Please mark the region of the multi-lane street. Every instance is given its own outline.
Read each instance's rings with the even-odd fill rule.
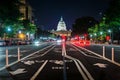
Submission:
[[[9,64],[13,63],[13,62],[17,61],[18,57],[18,48],[20,53],[20,58],[22,58],[28,55],[30,55],[30,54],[40,50],[41,49],[51,44],[45,43],[40,43],[42,44],[34,45],[35,44],[30,45],[26,45],[12,46],[8,46],[0,47],[0,68],[4,67],[6,64],[6,50],[8,50],[8,52]]]
[[[6,68],[0,70],[0,80],[120,80],[120,67],[119,62],[114,61],[113,61],[108,58],[112,55],[108,55],[111,53],[106,51],[108,50],[105,50],[105,55],[103,58],[103,50],[101,45],[91,45],[83,46],[77,45],[73,43],[67,42],[63,42],[59,43],[55,42],[48,45],[47,44],[49,43],[46,43],[47,46],[41,47],[41,49],[39,44],[39,49],[37,48],[36,50],[31,50],[31,49],[33,48],[28,47],[29,51],[30,49],[31,51],[29,52],[24,52],[24,54],[28,54],[23,57],[21,57],[21,60],[11,65]],[[108,47],[104,49],[108,49],[112,47],[107,46],[105,47]],[[118,58],[114,60],[116,60],[118,61],[119,58]],[[109,56],[107,57],[106,57],[107,55]],[[114,47],[116,48],[115,45]],[[23,53],[21,53],[22,54],[23,56]],[[116,51],[115,53],[117,53]]]

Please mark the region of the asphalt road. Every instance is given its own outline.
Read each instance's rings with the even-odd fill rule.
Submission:
[[[114,61],[118,62],[119,64],[120,62],[120,46],[118,45],[105,45],[97,44],[99,45],[93,44],[95,45],[86,46],[82,46],[85,48],[92,51],[97,53],[98,54],[103,55],[103,45],[105,48],[105,57],[111,59],[112,59],[112,48],[114,48]]]
[[[42,43],[39,45],[33,45],[35,44],[29,45],[24,45],[14,46],[10,46],[0,47],[0,69],[5,66],[6,66],[6,48],[8,51],[8,56],[9,62],[8,63],[10,64],[17,61],[18,59],[18,47],[20,51],[19,50],[20,54],[20,58],[22,58],[28,55],[30,55],[30,54],[40,50],[41,49],[51,44],[52,43]]]
[[[87,46],[81,47],[77,45],[77,46],[70,43],[54,43],[56,44],[49,46],[51,47],[46,47],[46,48],[36,53],[32,53],[34,54],[23,59],[17,63],[0,71],[0,80],[38,80],[120,80],[120,66],[108,60],[106,60],[106,58],[101,57],[99,53],[98,54],[90,52],[83,48],[85,47],[89,48],[91,46]]]

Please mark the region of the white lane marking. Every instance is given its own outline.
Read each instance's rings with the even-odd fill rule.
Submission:
[[[96,66],[97,66],[101,68],[106,68],[107,66],[107,64],[100,63],[96,63],[96,64],[93,65]]]
[[[71,48],[70,47],[69,51],[77,51],[75,49]]]
[[[90,80],[95,80],[93,78],[86,68],[82,63],[83,62],[81,62],[78,60],[77,59],[78,62],[81,66]]]
[[[61,61],[59,60],[50,60],[48,61],[53,63],[57,61]],[[64,60],[64,62],[73,62],[73,60]]]
[[[94,78],[91,76],[91,74],[88,72],[88,70],[85,68],[85,66],[82,64],[82,62],[80,62],[78,59],[74,58],[73,57],[69,56],[66,54],[66,49],[65,46],[63,46],[63,51],[62,52],[64,52],[65,54],[63,55],[68,58],[74,60],[74,61],[80,73],[81,73],[82,76],[83,76],[84,80],[94,80]],[[84,74],[83,71],[86,73]],[[84,70],[82,71],[82,69]],[[78,62],[78,63],[77,63]],[[79,64],[78,64],[79,63]],[[86,75],[85,75],[86,74]],[[87,76],[86,76],[87,75]],[[89,78],[89,79],[88,79]]]
[[[99,59],[103,59],[103,58],[95,56],[92,56],[85,53],[77,48],[73,46],[71,47],[73,47],[85,56],[94,58]],[[92,54],[92,53],[91,52],[91,54]]]
[[[116,51],[120,51],[119,49],[114,50]]]
[[[60,70],[65,68],[63,67],[52,67],[53,70],[59,69]],[[67,71],[69,68],[70,67],[66,67]]]
[[[74,60],[75,63],[78,69],[84,80],[89,80],[85,74],[80,67],[78,63]]]
[[[57,60],[53,63],[57,64],[62,65],[64,64],[63,61],[59,61]]]
[[[23,51],[19,51],[23,53],[28,51],[30,50],[21,50]]]
[[[84,48],[76,45],[74,44],[72,44],[78,47],[87,51],[97,56],[102,58],[102,56],[96,53]]]
[[[65,45],[63,43],[62,50],[62,56],[66,56],[66,52]]]
[[[43,64],[32,77],[30,80],[35,80],[35,79],[45,66],[47,64],[48,60],[46,60]]]
[[[51,48],[45,52],[43,52],[45,53],[40,56],[43,56],[53,49],[54,48],[56,47],[54,46]]]
[[[10,71],[11,74],[14,75],[25,73],[28,72],[24,70],[26,69],[18,69],[15,71]]]
[[[45,49],[50,47],[54,45],[49,45],[51,46],[48,46],[42,49],[31,54],[21,59],[22,60],[27,59],[25,58],[31,59],[27,57],[30,57],[40,52],[41,51],[45,50]]]
[[[23,61],[23,63],[27,65],[31,65],[35,63],[34,61]]]
[[[61,53],[61,48],[54,48],[54,52]]]
[[[39,60],[41,61],[35,60],[36,63],[42,63],[46,61],[44,60]]]
[[[42,54],[38,54],[38,55],[31,56],[25,60],[27,60],[32,59],[43,56],[53,49],[55,46],[54,46]]]
[[[85,66],[82,64],[82,62],[79,61],[78,59],[72,57],[67,55],[65,57],[74,60],[74,61],[78,62],[77,64],[79,63],[80,65],[79,67],[81,66],[81,68],[83,69],[87,76],[86,77],[90,78],[88,80],[94,80],[90,73],[88,72],[88,70],[85,68]],[[78,67],[78,65],[76,65]],[[83,77],[84,77],[84,74]],[[85,80],[87,80],[85,79]],[[79,71],[80,71],[80,70]],[[81,73],[81,72],[80,72]]]
[[[48,46],[42,49],[40,49],[40,50],[30,54],[31,55],[29,55],[25,57],[21,58],[21,61],[26,59],[27,58],[36,54],[40,52],[41,51],[45,50],[45,49],[50,47],[54,45],[55,44]],[[19,62],[20,61],[14,61],[13,63],[9,64],[9,66],[7,67],[9,67]],[[6,66],[5,66],[1,68],[0,67],[0,71],[6,68]]]
[[[95,53],[96,52],[90,51],[90,50],[81,47],[83,47],[77,46],[78,47],[87,51],[99,57],[103,58],[104,60],[109,61],[110,63],[114,64],[120,67],[120,63],[114,61],[114,62],[111,59],[105,57],[103,58],[103,56],[99,55],[98,53]],[[74,45],[74,44],[73,44]],[[75,46],[76,46],[76,45]]]
[[[8,57],[18,57],[18,55],[8,55]],[[0,58],[2,57],[2,58],[7,56],[5,55],[1,55]],[[19,56],[24,56],[22,54]]]
[[[37,61],[39,60],[37,60],[33,61],[27,60],[29,61],[20,61],[27,65],[31,65],[37,63],[42,63],[46,61],[44,60]]]

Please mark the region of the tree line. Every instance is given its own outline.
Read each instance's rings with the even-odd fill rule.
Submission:
[[[101,20],[99,21],[96,20],[92,17],[84,17],[76,19],[75,24],[73,24],[73,34],[77,34],[80,35],[85,34],[85,33],[89,35],[89,38],[91,38],[98,41],[107,41],[107,37],[111,37],[110,38],[111,41],[116,40],[118,40],[118,43],[120,43],[119,41],[120,39],[120,35],[119,37],[120,33],[120,0],[111,0],[110,4],[108,8],[107,10],[106,8],[106,10],[102,16]],[[119,36],[116,36],[117,35]]]
[[[35,25],[27,19],[22,20],[20,19],[24,16],[23,15],[20,11],[19,9],[21,5],[22,5],[24,4],[19,1],[21,0],[3,0],[1,1],[0,2],[0,37],[3,38],[3,37],[10,38],[15,38],[19,31],[21,31],[25,34],[30,33],[35,33],[36,29],[36,25]]]

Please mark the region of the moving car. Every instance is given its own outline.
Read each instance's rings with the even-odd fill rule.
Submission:
[[[0,40],[0,46],[5,46],[6,44],[5,40]]]

